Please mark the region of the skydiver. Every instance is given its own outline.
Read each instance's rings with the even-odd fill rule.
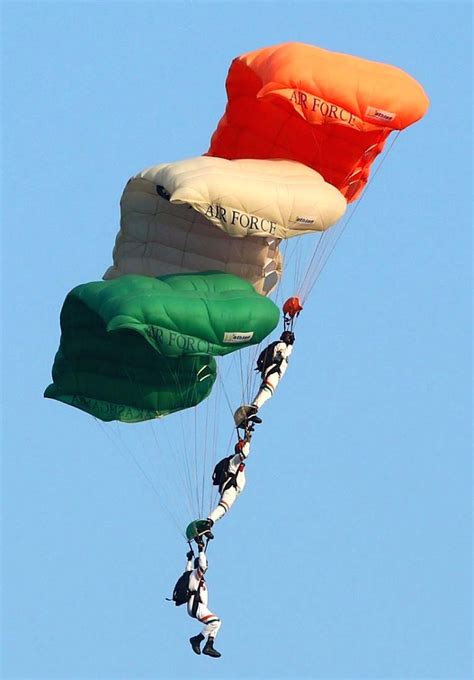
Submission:
[[[234,414],[234,418],[237,428],[245,427],[246,423],[256,419],[261,420],[256,414],[266,401],[273,396],[275,390],[286,371],[288,366],[288,361],[292,351],[295,338],[294,333],[289,330],[285,330],[281,335],[279,341],[271,343],[262,351],[258,358],[256,370],[260,372],[262,377],[262,381],[258,391],[251,404],[243,404]]]
[[[220,498],[217,506],[208,516],[206,522],[206,527],[209,531],[216,521],[220,520],[229,510],[246,485],[245,470],[245,461],[250,452],[250,444],[252,433],[252,428],[248,427],[245,432],[245,438],[239,439],[234,448],[234,454],[221,460],[215,467],[213,475],[213,484],[219,487]]]
[[[207,635],[207,640],[202,650],[202,654],[217,658],[222,655],[214,647],[214,640],[221,626],[221,620],[208,609],[208,591],[205,580],[204,575],[208,567],[208,562],[204,547],[204,543],[202,537],[198,543],[198,548],[199,552],[198,557],[194,559],[194,554],[191,548],[186,555],[187,559],[186,571],[192,571],[189,580],[189,587],[190,596],[187,603],[187,611],[189,615],[204,624],[202,631],[198,635],[194,636],[189,639],[193,651],[197,654],[201,654],[200,645]]]

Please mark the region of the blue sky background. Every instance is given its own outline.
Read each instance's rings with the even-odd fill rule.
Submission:
[[[2,246],[3,468],[3,677],[28,679],[108,679],[169,678],[466,679],[471,677],[471,518],[470,397],[471,113],[472,4],[451,2],[180,2],[3,2],[3,220]],[[232,58],[249,50],[291,39],[398,65],[420,80],[432,102],[427,118],[401,134],[324,269],[302,318],[290,368],[274,400],[269,403],[249,461],[246,492],[221,524],[210,552],[209,582],[212,606],[224,622],[216,645],[224,655],[218,660],[193,656],[186,639],[198,629],[185,612],[164,601],[181,571],[186,546],[130,458],[123,457],[96,422],[84,414],[42,397],[59,339],[59,312],[66,293],[79,283],[100,278],[109,264],[118,222],[119,199],[127,178],[147,166],[203,153],[225,105],[224,79]]]

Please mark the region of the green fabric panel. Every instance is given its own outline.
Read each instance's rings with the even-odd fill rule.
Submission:
[[[54,364],[54,381],[45,391],[45,397],[55,399],[76,407],[104,421],[117,420],[124,422],[137,422],[154,418],[197,405],[210,394],[216,377],[217,368],[212,357],[192,357],[173,360],[155,355],[155,365],[144,369],[129,365],[119,365],[87,358],[76,361],[65,360],[58,351]]]
[[[211,272],[203,274],[185,274],[154,278],[131,275],[108,281],[93,282],[76,287],[67,296],[61,312],[61,340],[52,371],[53,383],[45,390],[45,396],[77,407],[103,420],[139,421],[157,417],[194,406],[210,395],[217,373],[217,367],[212,354],[225,354],[259,342],[278,324],[279,312],[275,304],[256,293],[250,284],[233,275]],[[244,342],[225,342],[224,333],[243,334]]]
[[[135,275],[128,275],[112,280],[89,283],[76,287],[69,295],[61,316],[61,328],[73,331],[81,321],[77,318],[76,304],[84,305],[100,317],[107,331],[121,332],[127,328],[140,334],[160,353],[171,357],[202,354],[223,355],[260,342],[277,326],[280,315],[278,307],[270,300],[255,292],[251,284],[236,276],[219,272],[207,272],[196,274],[179,274],[154,278]]]
[[[197,405],[210,394],[217,374],[217,368],[214,358],[209,356],[188,356],[171,358],[161,355],[138,334],[128,330],[112,333],[107,332],[100,317],[82,304],[67,296],[61,316],[62,333],[60,346],[53,365],[53,383],[45,390],[45,397],[52,398],[81,409],[104,421],[115,420],[126,422],[136,422],[161,416]]]

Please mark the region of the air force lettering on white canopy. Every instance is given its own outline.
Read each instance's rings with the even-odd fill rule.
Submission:
[[[235,274],[251,282],[257,291],[266,295],[277,285],[282,271],[282,257],[279,251],[280,240],[327,229],[339,220],[345,212],[346,202],[342,194],[315,171],[301,163],[283,160],[231,160],[204,156],[186,160],[154,166],[133,177],[126,186],[121,199],[121,228],[117,237],[113,255],[114,265],[107,270],[104,279],[130,273],[154,276],[174,273],[210,270],[214,269]]]

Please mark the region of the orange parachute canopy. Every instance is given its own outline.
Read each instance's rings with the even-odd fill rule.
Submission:
[[[232,62],[226,82],[228,100],[226,111],[212,137],[208,155],[226,158],[283,159],[298,161],[314,169],[341,191],[348,201],[356,199],[367,182],[371,163],[381,151],[390,132],[403,129],[421,118],[428,108],[429,101],[421,85],[400,68],[299,43],[285,43],[244,54]]]

